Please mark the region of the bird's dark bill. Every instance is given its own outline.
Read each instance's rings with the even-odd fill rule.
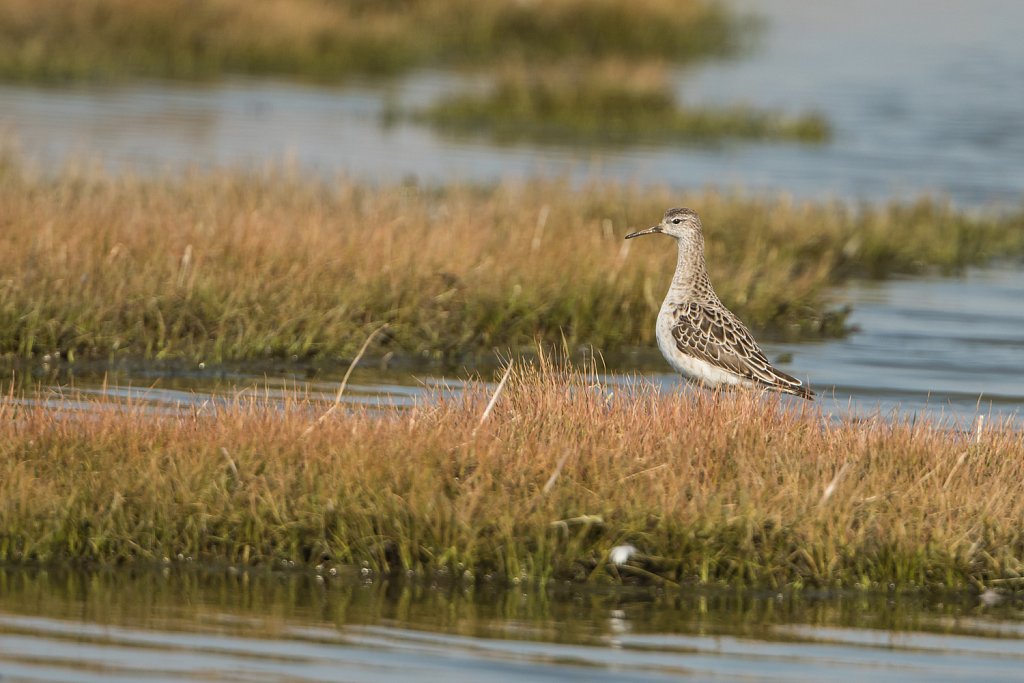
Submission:
[[[625,236],[625,239],[630,239],[635,237],[650,234],[663,232],[662,231],[660,226],[654,226],[647,229],[631,233]]]

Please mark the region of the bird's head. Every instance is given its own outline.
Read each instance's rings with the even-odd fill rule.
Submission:
[[[702,232],[701,222],[696,212],[688,208],[672,208],[665,212],[662,222],[655,226],[628,234],[624,239],[629,239],[639,236],[658,233],[664,233],[677,239],[685,239],[700,236]]]

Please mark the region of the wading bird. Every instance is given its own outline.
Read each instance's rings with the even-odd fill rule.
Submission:
[[[813,400],[814,394],[803,382],[773,367],[750,333],[737,316],[724,306],[715,292],[707,275],[704,253],[704,241],[701,222],[696,212],[687,208],[672,208],[666,212],[660,224],[628,235],[624,239],[658,233],[668,235],[676,240],[678,249],[677,265],[672,281],[657,318],[656,337],[659,348],[670,365],[678,372],[709,387],[736,386],[770,389]]]

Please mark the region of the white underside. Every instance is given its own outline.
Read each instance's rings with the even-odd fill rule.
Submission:
[[[699,359],[683,354],[677,347],[671,329],[675,321],[671,311],[663,307],[657,319],[656,336],[659,348],[670,365],[678,372],[686,377],[711,387],[723,385],[753,387],[754,383],[748,379]]]

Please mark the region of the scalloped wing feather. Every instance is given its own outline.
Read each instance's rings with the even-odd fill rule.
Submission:
[[[677,306],[674,310],[675,321],[671,329],[679,352],[692,356],[749,380],[758,385],[813,400],[814,393],[799,380],[774,368],[745,326],[729,311],[720,305],[710,306],[695,301]]]

